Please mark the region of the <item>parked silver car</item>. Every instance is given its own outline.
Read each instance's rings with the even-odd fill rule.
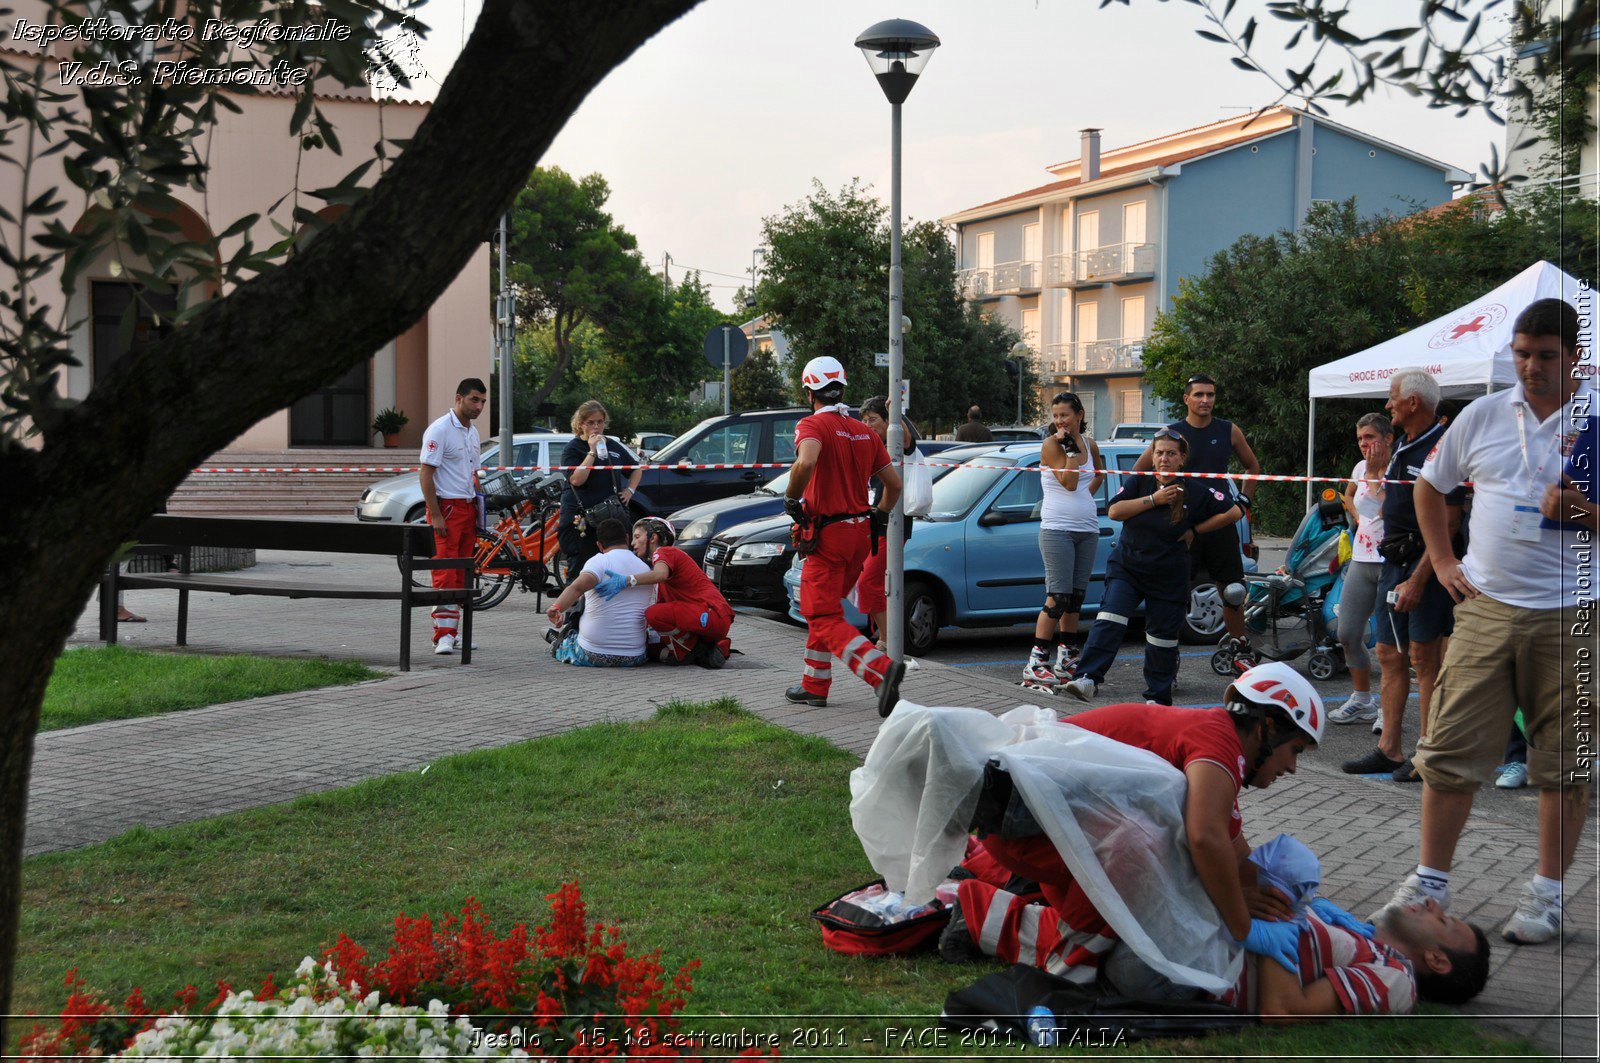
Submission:
[[[356,519],[371,522],[411,522],[423,518],[425,510],[418,472],[411,472],[395,476],[375,483],[364,490],[355,509]],[[518,466],[548,466],[559,462],[563,448],[573,437],[571,433],[518,433],[513,438],[513,460],[510,464]],[[484,443],[480,460],[483,466],[499,466],[499,440],[495,439]],[[518,479],[537,474],[521,473]]]

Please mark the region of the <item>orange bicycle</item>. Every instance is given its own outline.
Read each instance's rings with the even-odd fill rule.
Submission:
[[[515,586],[540,594],[558,594],[565,584],[557,532],[560,518],[560,495],[564,478],[557,474],[518,485],[508,476],[485,481],[487,507],[503,515],[491,529],[478,531],[474,559],[478,590],[472,608],[480,611],[490,609],[504,601]],[[413,574],[418,585],[428,585],[426,574]]]

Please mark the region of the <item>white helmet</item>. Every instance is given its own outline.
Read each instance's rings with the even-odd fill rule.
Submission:
[[[1274,708],[1286,716],[1315,743],[1320,743],[1324,732],[1326,715],[1322,698],[1310,681],[1285,662],[1269,662],[1252,667],[1241,674],[1230,687],[1226,696],[1230,712],[1240,715],[1254,715],[1244,703],[1263,709]]]
[[[802,384],[808,391],[818,391],[833,385],[843,386],[846,382],[845,368],[837,359],[830,356],[818,356],[807,362],[802,373]]]

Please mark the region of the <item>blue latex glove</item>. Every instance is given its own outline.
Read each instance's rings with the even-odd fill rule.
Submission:
[[[1298,973],[1298,951],[1299,929],[1295,923],[1252,919],[1249,931],[1242,943],[1247,951],[1269,958],[1291,972]]]
[[[1341,928],[1370,939],[1376,930],[1373,924],[1362,922],[1349,913],[1325,898],[1317,897],[1310,902],[1309,907],[1324,923]]]
[[[603,600],[610,600],[627,587],[627,577],[621,574],[613,573],[598,582],[595,589]]]

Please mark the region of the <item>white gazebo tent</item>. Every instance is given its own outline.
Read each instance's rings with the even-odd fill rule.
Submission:
[[[1316,399],[1321,398],[1388,398],[1390,376],[1405,368],[1422,368],[1434,375],[1446,397],[1483,394],[1517,383],[1510,350],[1514,320],[1528,304],[1548,296],[1564,299],[1578,310],[1586,361],[1592,365],[1594,355],[1589,336],[1593,321],[1593,290],[1547,261],[1540,261],[1500,286],[1461,308],[1360,352],[1313,369],[1309,375],[1307,476],[1314,476]],[[1312,499],[1312,485],[1307,483],[1307,506]]]

